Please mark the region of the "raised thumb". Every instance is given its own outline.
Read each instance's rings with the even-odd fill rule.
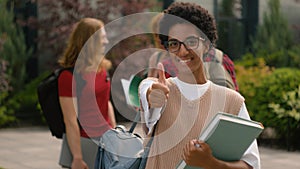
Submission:
[[[161,83],[166,84],[166,80],[164,67],[162,63],[160,61],[157,66],[158,72],[158,81]]]

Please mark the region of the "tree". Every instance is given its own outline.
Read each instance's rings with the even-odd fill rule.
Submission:
[[[7,70],[7,61],[0,59],[0,103],[2,103],[2,99],[4,98],[4,93],[6,93],[10,90],[10,86],[7,73],[6,74]],[[1,51],[1,47],[0,45],[0,49]]]
[[[7,109],[5,105],[4,107],[4,102],[6,99],[8,95],[9,89],[10,91],[10,86],[7,73],[6,74],[7,68],[7,63],[4,59],[3,61],[0,57],[0,126],[7,123],[12,121],[14,120],[14,116],[10,114],[7,113]],[[0,52],[2,49],[2,44],[0,43]],[[1,43],[1,38],[0,36],[0,41]]]
[[[0,59],[0,105],[2,105],[6,97],[9,90],[9,84],[8,77],[6,73],[7,66],[7,62],[4,60]],[[1,117],[1,113],[4,112],[4,108],[1,108],[0,106],[0,115]],[[0,49],[1,51],[1,47],[0,45]]]
[[[40,34],[38,41],[40,46],[39,47],[39,51],[51,51],[51,56],[39,55],[40,59],[44,57],[45,62],[52,67],[55,66],[57,58],[61,55],[65,46],[66,41],[72,29],[73,25],[83,17],[91,17],[98,18],[107,23],[119,17],[139,12],[142,12],[154,6],[157,2],[145,0],[109,0],[111,1],[104,0],[86,1],[78,0],[43,0],[39,2],[39,13],[46,16],[40,16],[38,22],[38,26]],[[121,42],[122,49],[129,49],[128,45],[132,43]],[[112,54],[112,55],[121,57],[123,55],[119,53],[120,54]]]
[[[0,17],[0,30],[1,44],[0,53],[1,59],[5,60],[8,63],[6,71],[8,76],[8,79],[11,83],[13,93],[21,90],[24,85],[26,77],[25,64],[30,55],[26,47],[24,35],[22,31],[18,25],[14,23],[13,3],[8,3],[11,1],[5,0],[0,0],[0,10],[2,11]]]
[[[253,52],[257,55],[264,56],[265,59],[268,65],[273,66],[285,66],[289,64],[289,58],[287,54],[287,50],[290,49],[293,43],[292,38],[291,32],[289,29],[287,20],[283,16],[280,10],[280,0],[269,0],[268,5],[269,8],[267,12],[264,13],[263,22],[257,29],[257,33],[255,37],[252,38],[252,46]]]
[[[236,0],[222,0],[219,5],[217,17],[218,39],[217,44],[218,48],[222,49],[224,52],[228,53],[231,58],[234,59],[238,59],[243,52],[244,44],[243,34],[244,32],[244,26],[242,22],[240,20],[242,16],[242,11],[241,2]]]

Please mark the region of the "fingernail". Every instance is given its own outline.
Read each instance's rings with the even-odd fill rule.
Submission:
[[[196,142],[195,147],[200,148],[201,146],[201,145],[197,143]]]

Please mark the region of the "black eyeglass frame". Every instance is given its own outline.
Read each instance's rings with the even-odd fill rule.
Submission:
[[[177,41],[179,44],[179,46],[177,50],[171,51],[169,50],[169,46],[168,45],[170,41],[170,40],[166,41],[164,41],[164,46],[166,49],[166,50],[172,53],[175,53],[179,51],[181,47],[182,43],[186,49],[189,50],[197,49],[199,46],[200,39],[201,41],[205,41],[205,39],[201,37],[189,37],[184,41],[183,42],[176,39],[171,39],[172,42],[173,41]],[[196,47],[190,48],[185,44],[186,42],[189,38],[194,38],[198,40],[197,43]]]

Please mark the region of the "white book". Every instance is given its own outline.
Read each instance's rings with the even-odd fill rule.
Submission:
[[[129,89],[130,81],[125,79],[121,79],[121,82],[125,97],[126,103],[129,105],[131,105],[129,94]]]

